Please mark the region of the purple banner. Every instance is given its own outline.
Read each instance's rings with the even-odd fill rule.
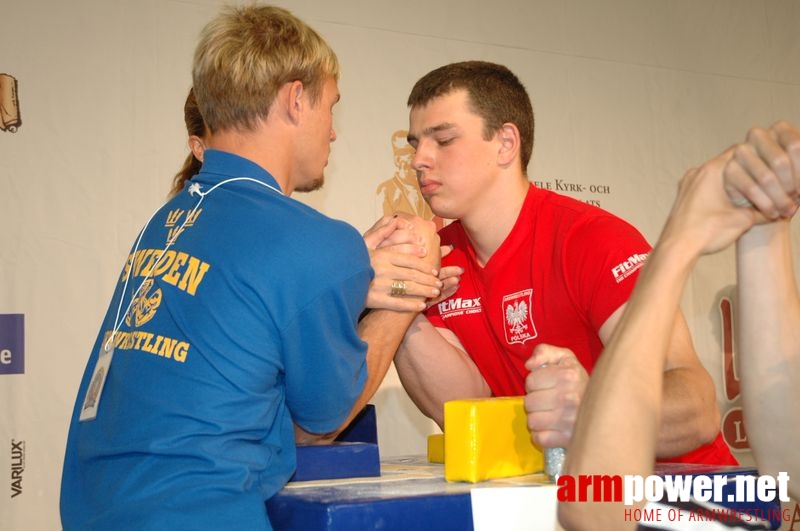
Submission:
[[[24,374],[24,314],[0,314],[0,375],[7,374]]]

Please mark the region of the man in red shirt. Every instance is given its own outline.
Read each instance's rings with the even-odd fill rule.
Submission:
[[[430,72],[417,82],[409,98],[410,113],[409,142],[416,150],[412,164],[418,175],[421,190],[436,216],[457,220],[440,231],[442,245],[453,245],[453,251],[443,259],[442,266],[459,266],[463,271],[457,291],[414,320],[394,360],[403,385],[421,410],[443,427],[443,404],[452,399],[524,395],[533,441],[544,447],[566,447],[571,439],[574,423],[591,371],[616,326],[651,247],[634,227],[608,212],[567,197],[534,187],[526,175],[533,144],[533,112],[528,94],[515,75],[502,65],[472,61],[447,65]],[[701,463],[736,464],[720,435],[714,384],[697,357],[684,317],[677,311],[664,370],[664,402],[656,452],[659,459]]]

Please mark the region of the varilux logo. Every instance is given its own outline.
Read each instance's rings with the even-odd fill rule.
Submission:
[[[11,466],[10,475],[11,481],[10,485],[11,489],[11,499],[23,493],[23,475],[25,468],[25,441],[17,441],[11,438]]]

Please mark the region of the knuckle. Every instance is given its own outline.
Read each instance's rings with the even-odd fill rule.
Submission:
[[[564,405],[570,410],[576,409],[579,404],[580,400],[579,395],[575,392],[571,392],[564,395]]]
[[[784,119],[780,119],[782,120],[778,120],[772,124],[771,129],[772,129],[776,131],[780,131],[785,130],[791,128],[791,124],[786,120]]]
[[[767,169],[761,169],[752,173],[753,180],[757,183],[762,187],[772,184],[776,180],[776,176],[771,170]]]
[[[746,138],[748,142],[753,141],[764,136],[768,132],[764,128],[760,127],[751,127],[747,133]]]
[[[787,152],[782,152],[772,157],[769,163],[774,170],[778,172],[786,172],[791,170],[792,164],[789,156]]]
[[[761,189],[759,185],[754,181],[746,183],[742,188],[742,192],[743,190],[745,196],[750,197],[759,193]]]
[[[786,150],[789,156],[796,159],[800,157],[800,136],[787,145]],[[795,171],[800,172],[800,167],[796,168],[795,167]]]
[[[571,368],[566,370],[562,370],[560,374],[560,378],[562,382],[571,386],[579,381],[579,376],[578,372],[575,368]]]
[[[749,144],[740,143],[733,148],[734,160],[741,160],[745,158],[749,155],[751,149]],[[748,133],[748,141],[752,141],[751,134],[752,128]]]
[[[740,174],[742,170],[741,165],[734,154],[726,163],[723,169],[723,175],[724,179],[729,181],[736,178],[736,176]]]

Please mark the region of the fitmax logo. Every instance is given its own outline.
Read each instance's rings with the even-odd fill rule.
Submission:
[[[463,312],[468,310],[468,313],[479,313],[482,309],[480,297],[474,298],[462,298],[458,298],[446,300],[438,304],[438,309],[441,314],[451,314],[455,312],[463,313]]]
[[[612,268],[612,274],[618,284],[643,266],[649,254],[634,254],[622,263],[618,264]]]
[[[22,481],[25,468],[25,441],[16,441],[12,438],[11,443],[11,499],[23,493]]]

